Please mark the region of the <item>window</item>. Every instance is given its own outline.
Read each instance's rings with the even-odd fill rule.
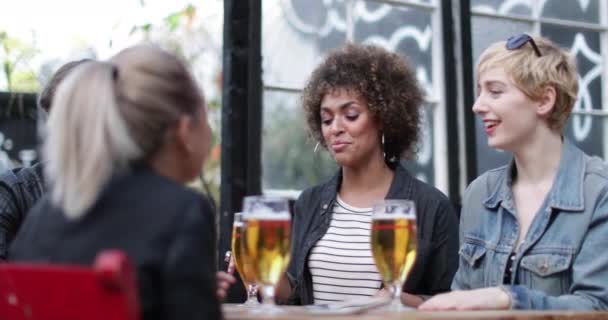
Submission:
[[[342,46],[346,41],[377,45],[406,56],[415,69],[419,80],[427,94],[423,119],[423,130],[417,158],[404,163],[413,174],[445,191],[447,184],[445,137],[445,103],[443,99],[443,58],[439,1],[392,1],[336,0],[320,1],[298,0],[264,0],[262,18],[262,41],[264,100],[264,110],[262,147],[263,189],[293,189],[300,190],[326,180],[334,173],[336,166],[325,150],[314,153],[315,144],[307,136],[305,121],[299,105],[299,94],[310,73],[331,49]]]
[[[605,87],[606,72],[605,63],[608,52],[608,24],[606,20],[608,9],[606,1],[592,0],[583,0],[561,1],[557,0],[537,1],[509,1],[471,0],[471,22],[474,62],[478,59],[481,52],[490,44],[496,41],[507,39],[509,35],[525,32],[544,36],[561,46],[569,49],[576,59],[579,73],[579,95],[572,115],[565,130],[565,135],[573,141],[584,151],[589,154],[607,158],[606,137],[607,129],[605,120],[608,115],[607,94]],[[509,158],[508,154],[498,152],[487,147],[486,139],[481,122],[477,118],[476,123],[477,161],[477,174],[506,163]]]

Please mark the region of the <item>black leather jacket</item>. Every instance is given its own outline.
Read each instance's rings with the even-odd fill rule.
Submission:
[[[458,267],[458,219],[453,206],[446,196],[438,190],[414,178],[401,166],[396,166],[395,174],[386,199],[409,199],[415,202],[417,210],[418,250],[415,264],[402,289],[406,292],[421,295],[432,295],[450,290],[451,281]],[[293,291],[286,304],[313,304],[312,277],[308,267],[308,257],[312,249],[328,230],[332,216],[332,210],[341,181],[341,169],[332,179],[325,183],[305,190],[295,203],[292,227],[292,257],[286,273]]]
[[[130,258],[137,270],[137,281],[142,320],[171,319],[181,320],[196,319],[214,320],[222,318],[220,303],[216,295],[215,266],[216,247],[214,214],[208,200],[197,193],[159,174],[147,166],[134,166],[128,174],[113,177],[98,196],[97,200],[84,216],[77,219],[69,219],[62,210],[50,202],[50,194],[45,195],[32,207],[10,247],[9,260],[28,263],[73,264],[89,266],[93,264],[97,253],[109,249],[123,250]]]
[[[43,180],[42,165],[39,163],[31,167],[20,168],[6,171],[0,175],[0,261],[6,259],[10,242],[13,240],[23,221],[28,211],[42,196],[45,190],[45,186]]]

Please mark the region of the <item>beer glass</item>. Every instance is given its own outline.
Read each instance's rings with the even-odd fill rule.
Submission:
[[[386,288],[391,288],[393,299],[391,303],[390,308],[395,310],[404,309],[400,300],[402,286],[413,265],[416,258],[416,250],[417,246],[416,233],[416,213],[414,201],[404,200],[384,200],[378,202],[373,205],[371,234],[371,244],[372,254],[377,268],[382,278]]]
[[[252,269],[251,262],[247,260],[243,252],[243,248],[241,238],[243,237],[245,226],[241,212],[235,213],[232,231],[231,248],[237,270],[245,287],[247,294],[247,299],[242,306],[250,307],[255,306],[260,304],[257,298],[258,287],[256,283],[255,276]]]
[[[261,196],[250,196],[244,198],[243,211],[243,218],[245,222],[245,227],[242,242],[245,261],[250,262],[256,280],[262,287],[263,302],[265,306],[260,312],[269,313],[276,313],[281,311],[274,304],[275,288],[282,276],[288,264],[290,256],[290,222],[291,218],[287,200],[279,197]]]

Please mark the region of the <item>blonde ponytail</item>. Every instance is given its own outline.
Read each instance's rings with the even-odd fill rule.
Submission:
[[[55,95],[48,123],[47,137],[43,149],[43,155],[47,161],[45,169],[47,178],[51,185],[51,196],[53,203],[63,209],[68,218],[81,218],[95,203],[102,189],[113,175],[121,173],[126,170],[130,161],[139,157],[142,152],[131,136],[116,100],[115,87],[116,68],[111,64],[99,62],[89,62],[77,68],[60,84]]]
[[[124,173],[132,162],[150,161],[168,141],[172,128],[182,115],[193,116],[203,109],[204,101],[196,84],[184,64],[176,57],[155,46],[141,45],[125,49],[113,57],[110,63],[90,62],[78,67],[60,84],[53,99],[52,110],[48,123],[48,133],[43,152],[46,161],[46,176],[51,185],[51,195],[53,203],[62,209],[69,218],[80,218],[95,204],[102,190],[112,176]]]

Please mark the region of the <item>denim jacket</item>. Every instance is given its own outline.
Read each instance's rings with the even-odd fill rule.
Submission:
[[[417,255],[415,263],[404,285],[404,291],[415,294],[428,295],[448,291],[457,267],[457,240],[458,228],[457,217],[452,204],[440,191],[414,178],[402,167],[398,165],[395,170],[395,174],[386,198],[391,199],[409,199],[415,201],[417,212]],[[308,257],[312,249],[328,230],[332,217],[332,211],[342,178],[340,170],[332,179],[325,183],[306,190],[300,196],[295,204],[292,226],[292,255],[287,273],[292,292],[287,304],[313,304],[312,276],[308,267]]]
[[[605,250],[608,246],[608,167],[600,158],[588,156],[569,141],[565,139],[556,177],[549,192],[531,224],[528,232],[517,251],[515,247],[518,236],[518,225],[511,186],[516,169],[513,160],[509,165],[489,171],[472,182],[465,193],[461,217],[459,267],[451,288],[458,291],[501,285],[510,253],[514,252],[513,269],[510,283],[502,287],[511,295],[513,309],[563,309],[604,310],[608,308],[608,255]]]
[[[6,171],[0,175],[0,261],[7,259],[9,244],[14,238],[29,210],[43,194],[45,190],[45,185],[43,179],[43,171],[41,162],[31,167],[20,168]]]

